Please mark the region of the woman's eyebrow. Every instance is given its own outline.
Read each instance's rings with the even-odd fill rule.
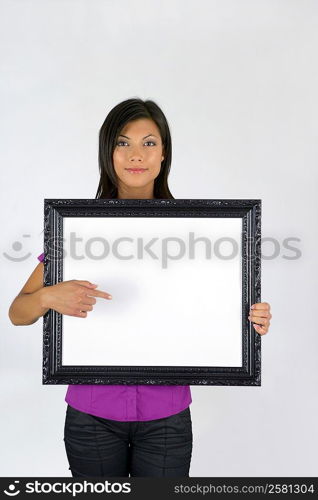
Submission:
[[[144,139],[151,136],[156,137],[158,137],[153,134],[150,134],[142,138]],[[129,137],[121,134],[117,137],[123,137],[129,139],[130,139]]]

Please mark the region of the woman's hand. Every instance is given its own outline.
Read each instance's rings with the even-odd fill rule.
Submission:
[[[270,319],[272,318],[272,314],[270,312],[270,305],[266,302],[259,302],[261,303],[256,303],[252,305],[249,314],[248,319],[252,322],[256,332],[262,335],[267,334],[270,323]]]
[[[98,285],[82,280],[69,280],[50,286],[43,288],[43,306],[54,310],[62,314],[78,317],[87,317],[87,311],[92,311],[96,300],[94,297],[99,297],[109,299],[113,298],[110,294],[95,289]]]

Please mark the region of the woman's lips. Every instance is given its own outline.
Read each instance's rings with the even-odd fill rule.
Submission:
[[[148,169],[140,168],[127,168],[126,170],[130,172],[131,173],[142,173]]]

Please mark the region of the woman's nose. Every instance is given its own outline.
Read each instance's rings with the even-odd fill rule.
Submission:
[[[141,150],[138,148],[134,148],[130,153],[130,161],[142,161],[143,157]]]

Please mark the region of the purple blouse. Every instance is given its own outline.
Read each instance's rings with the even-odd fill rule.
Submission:
[[[91,414],[99,417],[121,421],[144,421],[162,418],[172,415],[181,411],[188,407],[192,402],[190,386],[140,385],[69,385],[66,393],[65,400],[69,405],[83,412]],[[37,257],[41,263],[44,259],[44,253]]]

